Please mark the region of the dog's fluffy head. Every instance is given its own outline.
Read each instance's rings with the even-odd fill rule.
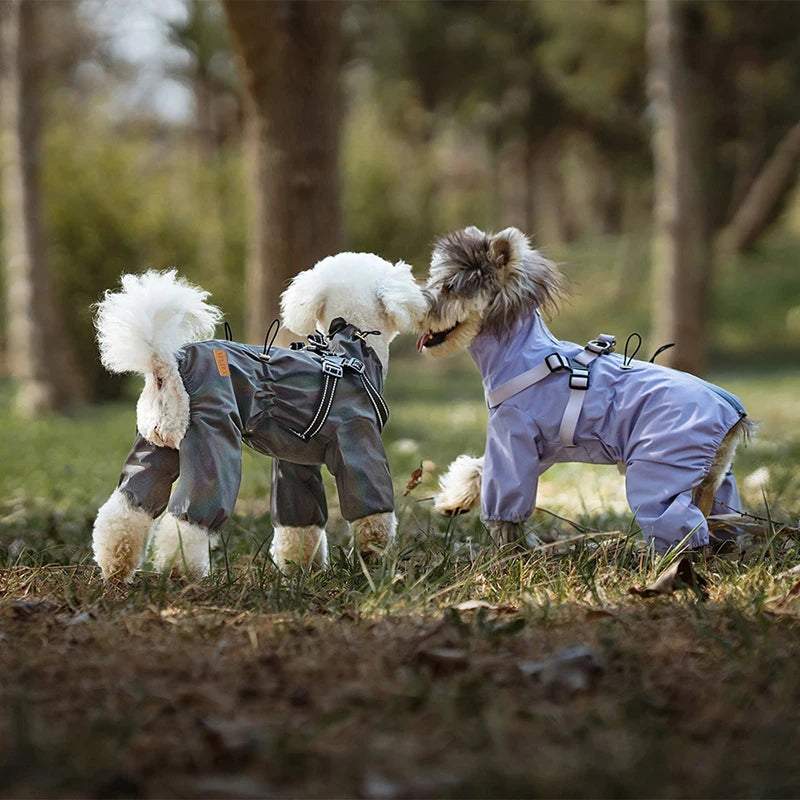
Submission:
[[[422,290],[413,277],[410,266],[401,261],[394,265],[374,254],[346,252],[324,258],[311,269],[299,273],[281,296],[281,314],[284,325],[297,334],[306,335],[317,329],[327,331],[332,320],[340,316],[362,330],[380,330],[387,344],[397,333],[417,330],[428,305]]]
[[[478,333],[485,332],[500,336],[509,331],[520,318],[541,307],[546,313],[554,311],[564,291],[564,280],[558,268],[532,248],[526,235],[512,226],[496,234],[485,233],[474,226],[445,235],[436,242],[432,254],[429,278],[424,291],[428,301],[428,310],[420,326],[424,332],[418,343],[418,349],[434,356],[446,355],[469,345]]]

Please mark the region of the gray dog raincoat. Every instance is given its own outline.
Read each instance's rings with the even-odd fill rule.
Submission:
[[[213,532],[219,530],[232,514],[240,485],[242,444],[273,458],[271,506],[273,524],[288,526],[326,525],[327,508],[320,467],[324,463],[335,478],[342,516],[349,521],[394,509],[393,487],[380,432],[389,414],[381,397],[383,377],[380,362],[361,331],[339,317],[332,322],[328,336],[312,335],[307,345],[298,344],[288,348],[273,347],[265,354],[261,348],[220,339],[187,344],[177,354],[178,369],[189,399],[189,426],[177,449],[154,445],[139,433],[125,463],[118,487],[133,505],[155,518],[167,509],[175,516]],[[173,481],[179,481],[170,498]]]

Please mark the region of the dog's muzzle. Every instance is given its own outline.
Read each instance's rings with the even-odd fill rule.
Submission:
[[[458,322],[453,326],[446,330],[434,332],[429,331],[421,335],[417,343],[417,351],[421,353],[423,349],[437,346],[442,344],[453,331],[459,326],[460,322]]]

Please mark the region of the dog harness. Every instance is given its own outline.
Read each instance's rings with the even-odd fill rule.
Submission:
[[[501,385],[495,389],[487,392],[487,404],[491,409],[527,388],[557,372],[568,371],[570,394],[559,428],[559,438],[563,447],[575,447],[574,435],[586,393],[590,384],[590,366],[595,359],[602,355],[613,352],[616,345],[616,338],[612,335],[600,334],[597,338],[588,342],[583,351],[572,359],[568,358],[556,351],[548,355],[542,363]]]
[[[388,420],[389,410],[380,393],[366,375],[366,367],[363,361],[357,358],[338,355],[330,349],[330,338],[347,325],[344,319],[337,318],[331,323],[329,337],[319,332],[315,332],[307,337],[309,343],[295,342],[289,348],[294,351],[305,350],[318,354],[321,358],[321,371],[324,377],[323,390],[315,414],[303,432],[293,431],[305,442],[319,432],[328,418],[333,402],[337,384],[347,370],[357,375],[374,410],[381,430]],[[366,342],[366,335],[379,335],[379,331],[359,332],[354,335]]]

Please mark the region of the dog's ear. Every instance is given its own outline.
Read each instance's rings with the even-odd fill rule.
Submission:
[[[298,273],[292,280],[289,286],[281,296],[280,306],[283,325],[295,333],[301,335],[306,335],[315,331],[319,320],[323,317],[325,310],[325,298],[312,269]]]
[[[510,227],[492,236],[489,243],[489,254],[492,262],[500,271],[509,265],[519,264],[523,252],[530,247],[529,242],[525,234],[516,228]]]
[[[491,333],[500,334],[509,331],[520,317],[531,313],[535,308],[541,308],[546,313],[554,313],[566,292],[564,279],[558,267],[532,248],[526,235],[515,228],[508,228],[489,238],[489,257],[498,269],[499,287],[484,317],[483,330]]]
[[[401,261],[387,269],[377,284],[377,299],[391,324],[397,332],[405,332],[416,328],[427,309],[427,302],[421,288],[414,279],[411,268],[408,264]]]

